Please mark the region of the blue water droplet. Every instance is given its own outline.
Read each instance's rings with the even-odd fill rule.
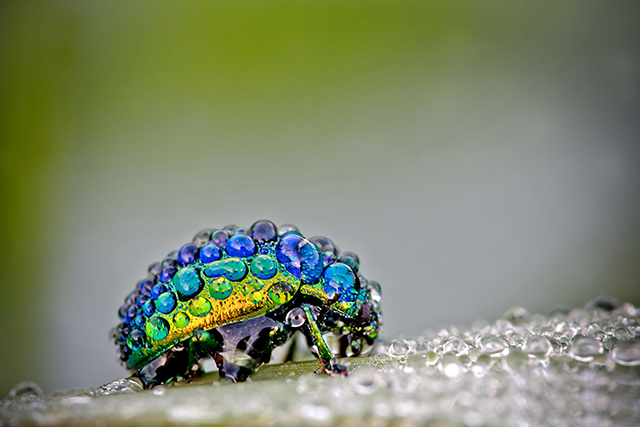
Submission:
[[[188,243],[183,245],[178,252],[177,259],[180,265],[187,265],[192,263],[196,260],[199,248],[193,243]]]
[[[129,308],[125,305],[124,305],[119,308],[118,313],[119,318],[123,320],[126,318],[127,312],[127,308]]]
[[[240,281],[246,276],[247,270],[247,266],[241,259],[235,258],[229,258],[211,263],[205,270],[205,274],[209,277],[214,278],[222,277],[223,276],[229,280],[234,281]]]
[[[153,279],[148,278],[143,280],[138,283],[138,288],[139,292],[143,295],[150,296],[152,287],[153,287],[154,283]]]
[[[168,256],[162,261],[161,266],[164,270],[168,267],[172,267],[177,268],[179,265],[177,259],[177,251],[175,251],[175,256]]]
[[[175,267],[170,266],[163,269],[158,276],[158,280],[163,283],[169,283],[172,279],[176,272],[177,271]]]
[[[266,220],[260,220],[253,224],[250,228],[250,235],[253,240],[260,242],[265,242],[277,239],[277,229],[274,223],[270,221]]]
[[[155,304],[153,299],[150,299],[146,301],[143,307],[143,312],[144,310],[145,315],[150,316],[155,312]]]
[[[220,248],[224,248],[226,244],[229,237],[227,233],[225,231],[221,230],[215,230],[211,235],[211,242]]]
[[[146,301],[150,298],[145,295],[141,295],[136,298],[136,304],[138,307],[142,307]]]
[[[139,315],[135,317],[134,322],[136,326],[140,327],[144,327],[144,326],[146,322],[146,318],[143,316]]]
[[[326,267],[327,266],[333,264],[335,261],[336,263],[336,257],[334,253],[329,251],[327,251],[323,253],[323,261]]]
[[[217,261],[221,258],[222,254],[219,248],[214,244],[209,244],[201,249],[200,254],[200,258],[203,263],[209,263]]]
[[[164,319],[159,317],[154,317],[147,322],[146,327],[146,331],[149,337],[154,340],[162,340],[167,337],[170,330],[170,326],[168,322]]]
[[[336,294],[340,294],[340,301],[344,301],[348,302],[353,301],[357,298],[359,290],[358,282],[353,271],[348,265],[339,262],[338,261],[325,269],[324,273],[325,285],[324,283],[325,291],[330,298],[333,298]]]
[[[296,232],[290,232],[283,236],[276,246],[276,254],[277,260],[283,264],[287,270],[293,275],[308,283],[318,280],[322,274],[323,262],[322,254],[316,246]]]
[[[126,323],[131,323],[131,321],[135,318],[136,314],[136,309],[135,305],[129,305],[131,306],[127,306],[127,308],[125,320]]]
[[[160,295],[164,293],[167,289],[165,285],[161,284],[157,284],[152,288],[151,297],[155,300],[157,300]]]
[[[314,243],[323,253],[330,252],[337,256],[338,250],[334,243],[330,239],[323,236],[316,236],[309,239],[312,243]]]
[[[188,267],[180,270],[174,277],[173,282],[174,287],[181,296],[186,297],[192,297],[198,293],[201,289],[203,284],[198,273],[194,268]]]
[[[229,239],[226,245],[226,251],[229,256],[242,258],[250,256],[254,254],[256,249],[256,246],[254,242],[250,237],[243,235],[236,235]]]
[[[143,331],[139,329],[134,329],[129,336],[127,340],[127,344],[134,352],[140,349],[144,346],[145,340],[145,335]]]
[[[176,298],[171,292],[165,292],[157,299],[156,304],[156,308],[160,313],[167,314],[172,312],[175,308],[177,303]]]
[[[270,257],[266,255],[259,255],[252,261],[250,265],[250,269],[253,275],[257,278],[263,280],[267,280],[273,278],[277,273],[277,263]]]

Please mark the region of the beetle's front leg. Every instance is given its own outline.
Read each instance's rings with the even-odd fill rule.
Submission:
[[[301,308],[304,312],[306,323],[303,328],[303,332],[307,340],[309,346],[318,358],[320,362],[320,367],[317,373],[326,373],[334,375],[344,376],[348,376],[347,368],[343,365],[338,364],[337,361],[323,337],[319,328],[311,306],[307,304],[303,304]]]

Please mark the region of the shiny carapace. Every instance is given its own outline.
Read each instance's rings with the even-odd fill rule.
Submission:
[[[229,225],[220,230],[206,229],[196,234],[192,241],[148,268],[148,277],[140,281],[119,310],[120,325],[113,329],[112,335],[123,363],[147,388],[170,381],[180,381],[202,374],[201,360],[211,356],[215,361],[221,377],[234,381],[244,381],[255,369],[270,361],[272,350],[288,342],[297,330],[302,332],[311,351],[320,361],[319,373],[347,375],[347,368],[337,363],[337,357],[356,356],[365,353],[375,341],[381,324],[380,299],[381,291],[378,283],[364,278],[359,272],[359,257],[351,252],[340,253],[332,241],[324,237],[305,238],[295,226],[285,225],[278,230],[271,221],[260,220],[247,229]],[[330,334],[334,335],[336,344],[331,349],[325,338]]]

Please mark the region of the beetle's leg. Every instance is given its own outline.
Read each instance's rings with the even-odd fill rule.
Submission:
[[[133,375],[141,380],[145,389],[149,389],[160,384],[165,384],[172,380],[180,380],[196,376],[201,373],[201,368],[194,350],[189,340],[174,347],[156,358]]]
[[[272,349],[285,343],[291,335],[291,329],[287,326],[270,318],[262,316],[234,324],[227,325],[217,328],[221,338],[222,346],[214,357],[219,370],[220,377],[236,382],[245,381],[249,375],[261,365],[270,361]]]
[[[303,304],[302,308],[305,314],[306,320],[306,324],[303,329],[309,345],[320,361],[320,367],[317,373],[326,373],[344,376],[348,374],[345,366],[338,364],[325,340],[321,333],[311,307],[307,304]]]

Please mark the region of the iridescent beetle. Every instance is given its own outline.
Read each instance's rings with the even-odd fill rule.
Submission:
[[[125,366],[148,388],[174,380],[187,379],[202,374],[201,359],[213,356],[221,377],[237,382],[245,380],[258,367],[270,361],[272,350],[284,344],[299,330],[303,333],[312,352],[320,361],[319,373],[347,376],[347,369],[339,363],[322,335],[331,332],[337,337],[339,357],[360,355],[370,349],[377,336],[381,321],[379,284],[358,274],[359,260],[356,254],[347,251],[341,254],[331,240],[324,237],[306,238],[293,226],[281,226],[280,233],[271,221],[262,220],[253,224],[248,230],[231,225],[221,230],[202,230],[188,243],[148,269],[149,276],[138,284],[118,312],[121,322],[111,333]]]

